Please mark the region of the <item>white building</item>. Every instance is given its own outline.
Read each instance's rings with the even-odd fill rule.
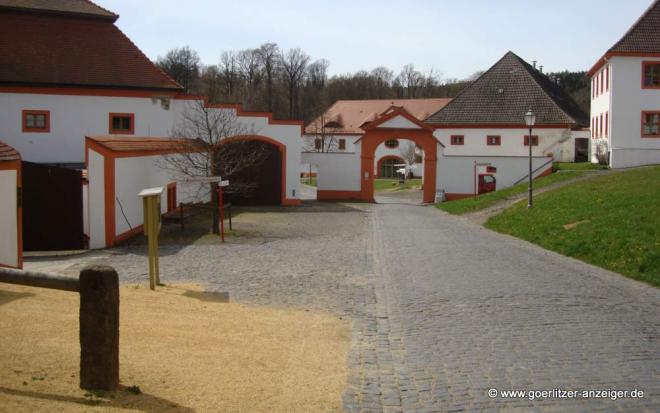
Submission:
[[[261,195],[261,189],[275,195],[268,198],[286,206],[299,204],[299,179],[302,122],[273,120],[270,114],[244,112],[239,105],[209,105],[203,96],[182,95],[183,88],[153,64],[114,24],[119,16],[86,0],[71,0],[64,2],[45,0],[2,0],[0,4],[0,120],[0,139],[18,151],[23,161],[82,170],[87,167],[89,153],[85,151],[85,137],[90,136],[114,136],[126,138],[170,137],[192,105],[203,104],[210,111],[228,111],[242,129],[250,132],[241,139],[262,142],[272,147],[276,157],[275,166],[265,173],[270,179],[268,187],[255,190]],[[93,188],[83,188],[84,230],[89,239],[90,222],[86,204],[90,202],[89,193],[104,193],[104,188]],[[117,209],[116,199],[107,199],[106,209]],[[130,179],[118,173],[112,179],[120,188],[122,179]]]
[[[598,163],[599,151],[602,160],[614,168],[621,168],[660,163],[660,2],[656,0],[619,41],[607,51],[589,71],[591,79],[591,105],[592,161]]]
[[[339,138],[349,136],[346,142],[346,150],[321,153],[303,152],[303,163],[317,165],[317,194],[319,199],[355,199],[373,201],[373,179],[378,176],[377,160],[384,154],[380,148],[390,140],[412,141],[422,148],[424,154],[423,179],[424,202],[434,202],[436,193],[442,192],[448,200],[457,199],[492,190],[508,187],[524,180],[528,175],[528,146],[530,139],[533,149],[533,177],[551,173],[553,160],[573,160],[578,140],[588,138],[588,132],[583,129],[588,123],[588,117],[568,95],[554,82],[510,51],[503,58],[449,102],[444,102],[439,110],[424,118],[394,104],[382,113],[362,111],[362,122],[346,122],[346,117],[328,116],[324,123],[330,135],[336,125],[353,128],[350,135],[335,135]],[[523,117],[530,108],[535,112],[537,121],[531,139]],[[307,145],[317,139],[308,126]]]

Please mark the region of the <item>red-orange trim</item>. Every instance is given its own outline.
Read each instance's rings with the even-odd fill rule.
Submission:
[[[659,134],[657,135],[645,134],[644,132],[645,118],[647,114],[656,114],[660,116],[660,110],[656,110],[658,111],[642,111],[641,118],[641,128],[640,132],[642,138],[660,138],[660,124],[659,125]],[[659,118],[659,123],[660,123],[660,119]]]
[[[486,128],[493,129],[529,129],[525,124],[512,124],[484,123],[476,123],[474,124],[451,124],[433,125],[434,129],[482,129]],[[533,127],[536,129],[563,129],[572,127],[572,124],[540,124]]]
[[[607,137],[608,137],[608,130],[609,116],[609,112],[606,112],[605,115],[605,123],[604,136]]]
[[[59,87],[33,86],[0,86],[0,93],[34,94],[57,95],[90,96],[115,97],[137,97],[150,98],[154,96],[162,96],[173,97],[179,92],[166,90],[140,90],[107,88]]]
[[[381,157],[377,162],[376,170],[375,174],[377,178],[380,178],[380,173],[382,164],[385,160],[392,159],[400,160],[402,162],[400,163],[405,163],[404,159],[402,157],[395,155],[388,155]]]
[[[109,133],[112,134],[133,135],[135,130],[135,113],[109,113]],[[130,126],[129,130],[119,129],[113,129],[113,118],[117,118],[119,117],[123,118],[127,116],[130,120]]]
[[[50,133],[50,110],[22,110],[22,132],[27,133]],[[27,127],[27,115],[45,115],[45,125],[43,128],[33,127]]]
[[[660,58],[660,53],[636,52],[608,52],[601,57],[587,73],[588,76],[591,77],[605,64],[609,61],[610,58],[615,56],[628,57],[639,57]]]
[[[361,191],[353,191],[331,190],[317,190],[317,200],[322,201],[331,201],[354,200],[361,200]]]
[[[167,211],[173,211],[177,206],[177,186],[176,182],[172,182],[167,185],[166,193],[167,195]]]
[[[642,90],[643,89],[660,89],[660,84],[658,85],[647,85],[645,84],[646,72],[646,67],[653,64],[654,65],[660,65],[660,60],[655,60],[657,61],[642,61],[641,85]]]
[[[369,127],[361,138],[362,144],[360,179],[361,183],[361,200],[369,202],[374,202],[374,161],[376,149],[380,144],[389,139],[406,139],[411,140],[423,148],[425,154],[424,165],[424,178],[423,199],[424,203],[433,203],[435,198],[436,180],[437,156],[437,149],[438,141],[433,135],[432,128],[403,130],[384,128],[382,129]]]
[[[391,106],[393,107],[388,108],[389,113],[384,114],[377,119],[360,128],[366,131],[373,130],[377,128],[382,124],[387,121],[399,116],[403,117],[419,127],[420,129],[428,131],[432,131],[433,127],[428,124],[422,122],[402,107]],[[412,130],[404,128],[399,130],[407,131]],[[400,129],[398,128],[386,128],[389,129]]]
[[[180,100],[203,100],[205,107],[211,108],[228,109],[235,109],[238,117],[266,117],[268,125],[285,125],[300,126],[300,135],[304,135],[304,122],[295,120],[277,120],[273,119],[273,114],[270,112],[260,112],[244,111],[241,104],[214,104],[210,103],[207,96],[199,95],[186,95],[180,94],[175,96],[175,99]]]
[[[539,144],[539,139],[538,135],[532,135],[532,137],[531,142],[532,146],[538,146]],[[530,142],[529,135],[525,135],[524,138],[524,146],[529,146]]]
[[[7,268],[14,268],[23,269],[23,244],[22,221],[22,201],[21,204],[17,209],[17,266],[13,266],[0,264],[0,266]],[[22,162],[19,158],[18,160],[0,162],[0,170],[15,170],[17,176],[16,181],[17,191],[22,188]]]

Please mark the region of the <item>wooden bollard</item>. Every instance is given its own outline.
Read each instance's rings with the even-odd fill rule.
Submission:
[[[81,349],[80,368],[80,388],[88,390],[115,390],[119,383],[119,288],[118,275],[112,267],[106,266],[88,266],[81,271],[79,280],[80,284],[80,345]]]

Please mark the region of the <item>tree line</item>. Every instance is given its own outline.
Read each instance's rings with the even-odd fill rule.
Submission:
[[[154,63],[184,87],[186,93],[206,95],[213,103],[241,103],[246,110],[272,112],[275,118],[311,121],[338,99],[430,98],[453,97],[483,72],[477,72],[466,79],[443,79],[439,72],[432,70],[425,72],[417,70],[413,64],[406,64],[398,74],[384,66],[328,77],[329,60],[323,59],[314,60],[300,48],[282,49],[275,43],[266,43],[251,49],[223,51],[217,64],[204,64],[196,51],[187,46],[170,50]],[[588,113],[589,97],[589,80],[584,72],[565,72],[548,74],[567,91]]]

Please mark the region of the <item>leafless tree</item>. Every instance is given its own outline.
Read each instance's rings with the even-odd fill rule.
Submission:
[[[289,105],[289,118],[294,119],[298,117],[298,110],[297,106],[298,90],[303,80],[306,73],[306,68],[309,62],[310,58],[305,52],[298,48],[294,48],[280,53],[279,58],[282,69],[283,80],[286,86]]]
[[[404,89],[405,89],[407,98],[416,98],[418,91],[418,89],[422,87],[424,82],[424,76],[420,72],[415,69],[414,65],[410,64],[404,66],[401,72],[398,76],[397,79]]]
[[[413,167],[417,162],[419,158],[418,150],[416,144],[410,141],[409,141],[404,145],[400,145],[399,150],[400,154],[407,166],[406,168],[406,172],[405,176],[408,177],[409,172],[411,172]]]
[[[394,76],[392,71],[385,67],[381,66],[373,69],[370,73],[371,77],[375,80],[375,94],[377,98],[381,99],[386,98],[391,87]]]
[[[239,52],[237,56],[237,64],[245,86],[244,99],[244,106],[248,109],[252,109],[253,100],[255,96],[261,80],[260,60],[257,49],[247,49]]]
[[[313,140],[305,142],[304,150],[310,152],[334,152],[338,150],[338,140],[327,125],[332,120],[327,117],[327,111],[322,111],[318,117],[307,127],[309,134],[313,136]]]
[[[188,93],[194,88],[194,84],[199,77],[200,65],[200,58],[196,51],[193,50],[188,46],[180,48],[175,48],[167,52],[166,56],[157,58],[156,64],[172,78],[184,87],[184,92]]]
[[[273,94],[275,79],[279,66],[279,49],[276,43],[263,43],[257,50],[257,54],[264,72],[266,83],[267,106],[269,112],[273,112]]]
[[[230,181],[230,185],[227,189],[227,193],[247,193],[255,189],[255,184],[235,179],[240,173],[263,163],[268,157],[269,153],[265,145],[253,145],[254,141],[246,138],[257,133],[254,128],[241,123],[232,109],[209,108],[202,100],[193,100],[188,103],[181,120],[171,132],[171,141],[176,153],[163,156],[158,163],[161,168],[170,172],[178,179],[219,176]],[[214,184],[210,184],[209,189],[212,205],[216,205],[218,200]],[[218,220],[217,209],[213,207],[213,232],[218,233]]]
[[[237,54],[235,51],[226,51],[222,53],[219,66],[220,72],[220,76],[224,84],[225,90],[225,98],[232,100],[237,93],[240,79],[239,72]]]

